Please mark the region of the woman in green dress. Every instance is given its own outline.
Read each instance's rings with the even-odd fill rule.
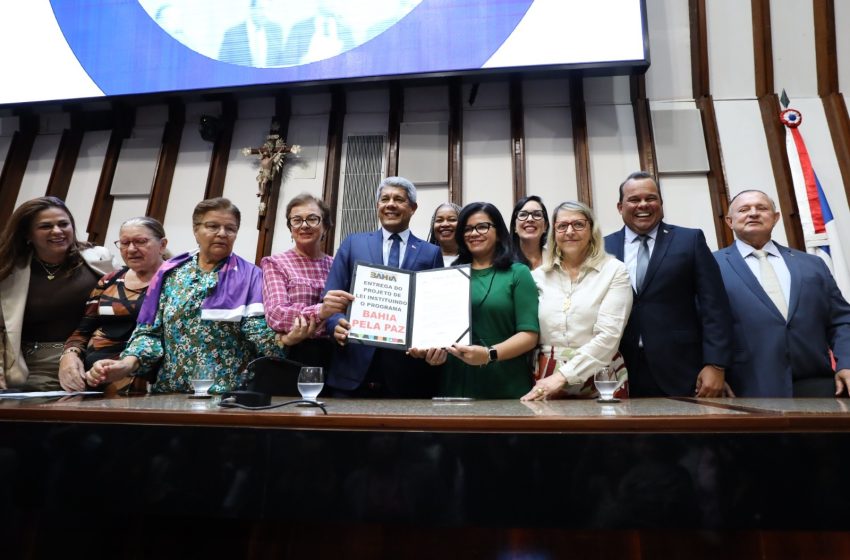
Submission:
[[[466,205],[459,214],[456,235],[460,254],[455,264],[471,264],[471,316],[471,345],[454,345],[449,348],[440,391],[443,396],[488,399],[520,398],[530,390],[533,381],[527,354],[537,345],[539,331],[537,290],[527,265],[513,262],[510,236],[499,210],[491,203],[477,202]]]

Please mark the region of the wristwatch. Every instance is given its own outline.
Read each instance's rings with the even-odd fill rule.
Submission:
[[[496,348],[491,346],[487,348],[488,354],[488,363],[490,363],[498,361],[498,355],[497,350]]]

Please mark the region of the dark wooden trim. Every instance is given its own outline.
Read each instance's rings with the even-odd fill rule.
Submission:
[[[510,77],[509,84],[509,101],[511,141],[510,145],[511,153],[511,162],[514,203],[527,195],[524,141],[524,115],[522,81],[521,76],[515,74]]]
[[[638,152],[641,170],[651,174],[657,177],[656,154],[653,134],[649,101],[646,96],[645,74],[630,76],[631,98],[633,109]]]
[[[182,100],[172,99],[169,103],[168,120],[165,124],[151,191],[146,211],[146,215],[163,222],[168,204],[175,169],[179,153],[186,116],[185,111],[185,106]]]
[[[779,119],[781,108],[774,87],[772,44],[770,14],[770,0],[751,0],[756,94],[758,101],[773,173],[776,185],[779,204],[783,219],[789,246],[805,251],[804,238],[799,214],[794,193],[794,187],[785,146],[785,130]]]
[[[392,81],[389,85],[389,107],[387,131],[387,176],[397,176],[399,173],[399,154],[400,126],[403,118],[404,110],[404,91],[401,85],[398,81]]]
[[[710,78],[708,57],[706,5],[704,0],[689,0],[690,37],[691,53],[691,66],[693,97],[698,98],[710,94]]]
[[[709,165],[709,170],[707,178],[718,247],[725,247],[733,243],[734,235],[725,222],[724,218],[728,209],[729,195],[723,167],[722,151],[712,95],[706,95],[695,100],[697,106],[700,111]]]
[[[323,192],[323,199],[330,208],[333,216],[338,215],[338,196],[340,180],[342,151],[344,142],[343,133],[346,111],[346,91],[340,86],[334,86],[332,90],[331,108],[328,126],[327,144]],[[333,255],[334,249],[335,226],[328,229],[325,244],[325,252]]]
[[[101,246],[105,243],[114,198],[110,192],[123,142],[130,134],[134,125],[135,115],[135,110],[127,107],[117,105],[113,108],[115,123],[109,139],[100,177],[98,183],[87,228],[88,236],[88,241]]]
[[[572,73],[569,79],[571,116],[576,172],[578,199],[589,206],[593,207],[592,182],[590,174],[590,162],[586,111],[583,87],[583,78],[581,73]]]
[[[50,196],[55,196],[63,200],[66,199],[81,147],[84,132],[72,126],[72,128],[63,130],[47,187],[46,194]]]
[[[846,200],[850,202],[850,116],[843,96],[838,93],[832,93],[822,98],[826,118],[835,152],[845,191]]]
[[[822,97],[839,92],[836,40],[834,0],[813,0],[813,8],[815,35],[816,59],[818,90],[818,94]]]
[[[778,200],[784,223],[789,246],[801,250],[805,250],[805,245],[799,213],[794,192],[794,188],[785,143],[785,130],[779,119],[780,107],[778,97],[774,94],[762,96],[758,98],[772,168],[778,195]]]
[[[37,134],[39,126],[38,116],[33,115],[19,115],[19,129],[13,135],[0,176],[0,217],[4,223],[13,213],[22,182]]]
[[[839,91],[837,60],[834,0],[813,0],[818,88],[819,95],[822,99],[825,114],[844,187],[846,200],[850,202],[850,119],[844,97]]]
[[[448,192],[450,201],[459,205],[463,204],[462,180],[463,132],[463,102],[461,97],[462,91],[462,83],[460,78],[450,78],[449,85],[449,110],[448,133]]]
[[[728,208],[728,191],[724,172],[721,146],[715,110],[710,90],[706,4],[705,0],[689,0],[690,13],[692,75],[693,94],[696,105],[700,112],[709,166],[709,170],[706,176],[707,180],[718,247],[726,247],[734,241],[733,232],[726,226],[724,217]]]
[[[225,182],[231,147],[234,125],[238,117],[236,100],[231,96],[227,95],[220,99],[221,103],[221,114],[219,120],[220,127],[219,134],[214,143],[209,167],[209,171],[204,195],[205,199],[223,196]]]
[[[258,266],[262,258],[271,254],[272,246],[276,225],[278,209],[284,176],[288,170],[285,165],[283,170],[274,177],[270,189],[264,217],[258,217],[258,228],[259,232],[255,262]],[[288,140],[288,131],[291,118],[291,98],[288,92],[284,91],[275,96],[275,115],[272,119],[270,132],[276,128],[278,133],[284,140]]]
[[[755,88],[757,98],[774,92],[772,44],[770,14],[770,0],[751,0],[754,55]]]

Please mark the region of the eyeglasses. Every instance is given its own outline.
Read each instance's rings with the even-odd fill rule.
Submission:
[[[225,225],[219,224],[215,222],[205,222],[201,224],[205,231],[211,234],[217,234],[223,228],[226,236],[231,237],[235,237],[238,232],[238,226],[230,225],[229,224]]]
[[[293,216],[288,218],[288,222],[289,226],[293,228],[297,228],[301,227],[305,223],[311,227],[315,227],[319,225],[322,221],[321,216],[312,214],[304,218],[300,216]]]
[[[149,238],[134,238],[136,239],[118,240],[114,242],[115,246],[120,249],[127,249],[132,243],[137,249],[144,248],[152,240]]]
[[[520,221],[525,221],[530,218],[536,221],[542,220],[544,218],[544,214],[542,210],[529,211],[522,210],[517,213],[517,219]]]
[[[584,219],[578,219],[580,220],[569,221],[565,221],[559,222],[555,224],[555,230],[560,233],[568,232],[567,231],[571,225],[572,229],[577,232],[582,231],[588,226],[588,220]]]
[[[480,235],[486,235],[494,225],[493,223],[489,222],[480,222],[472,226],[468,225],[464,227],[463,231],[464,235],[471,235],[473,231]]]

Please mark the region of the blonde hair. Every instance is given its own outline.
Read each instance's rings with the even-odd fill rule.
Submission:
[[[555,239],[555,225],[558,212],[563,211],[569,211],[581,213],[589,224],[591,231],[587,254],[584,262],[584,266],[595,266],[604,261],[607,255],[604,249],[604,242],[602,234],[591,208],[585,204],[577,201],[567,201],[558,205],[552,213],[551,226],[548,236],[548,247],[544,255],[543,270],[547,272],[561,265],[562,254]]]

